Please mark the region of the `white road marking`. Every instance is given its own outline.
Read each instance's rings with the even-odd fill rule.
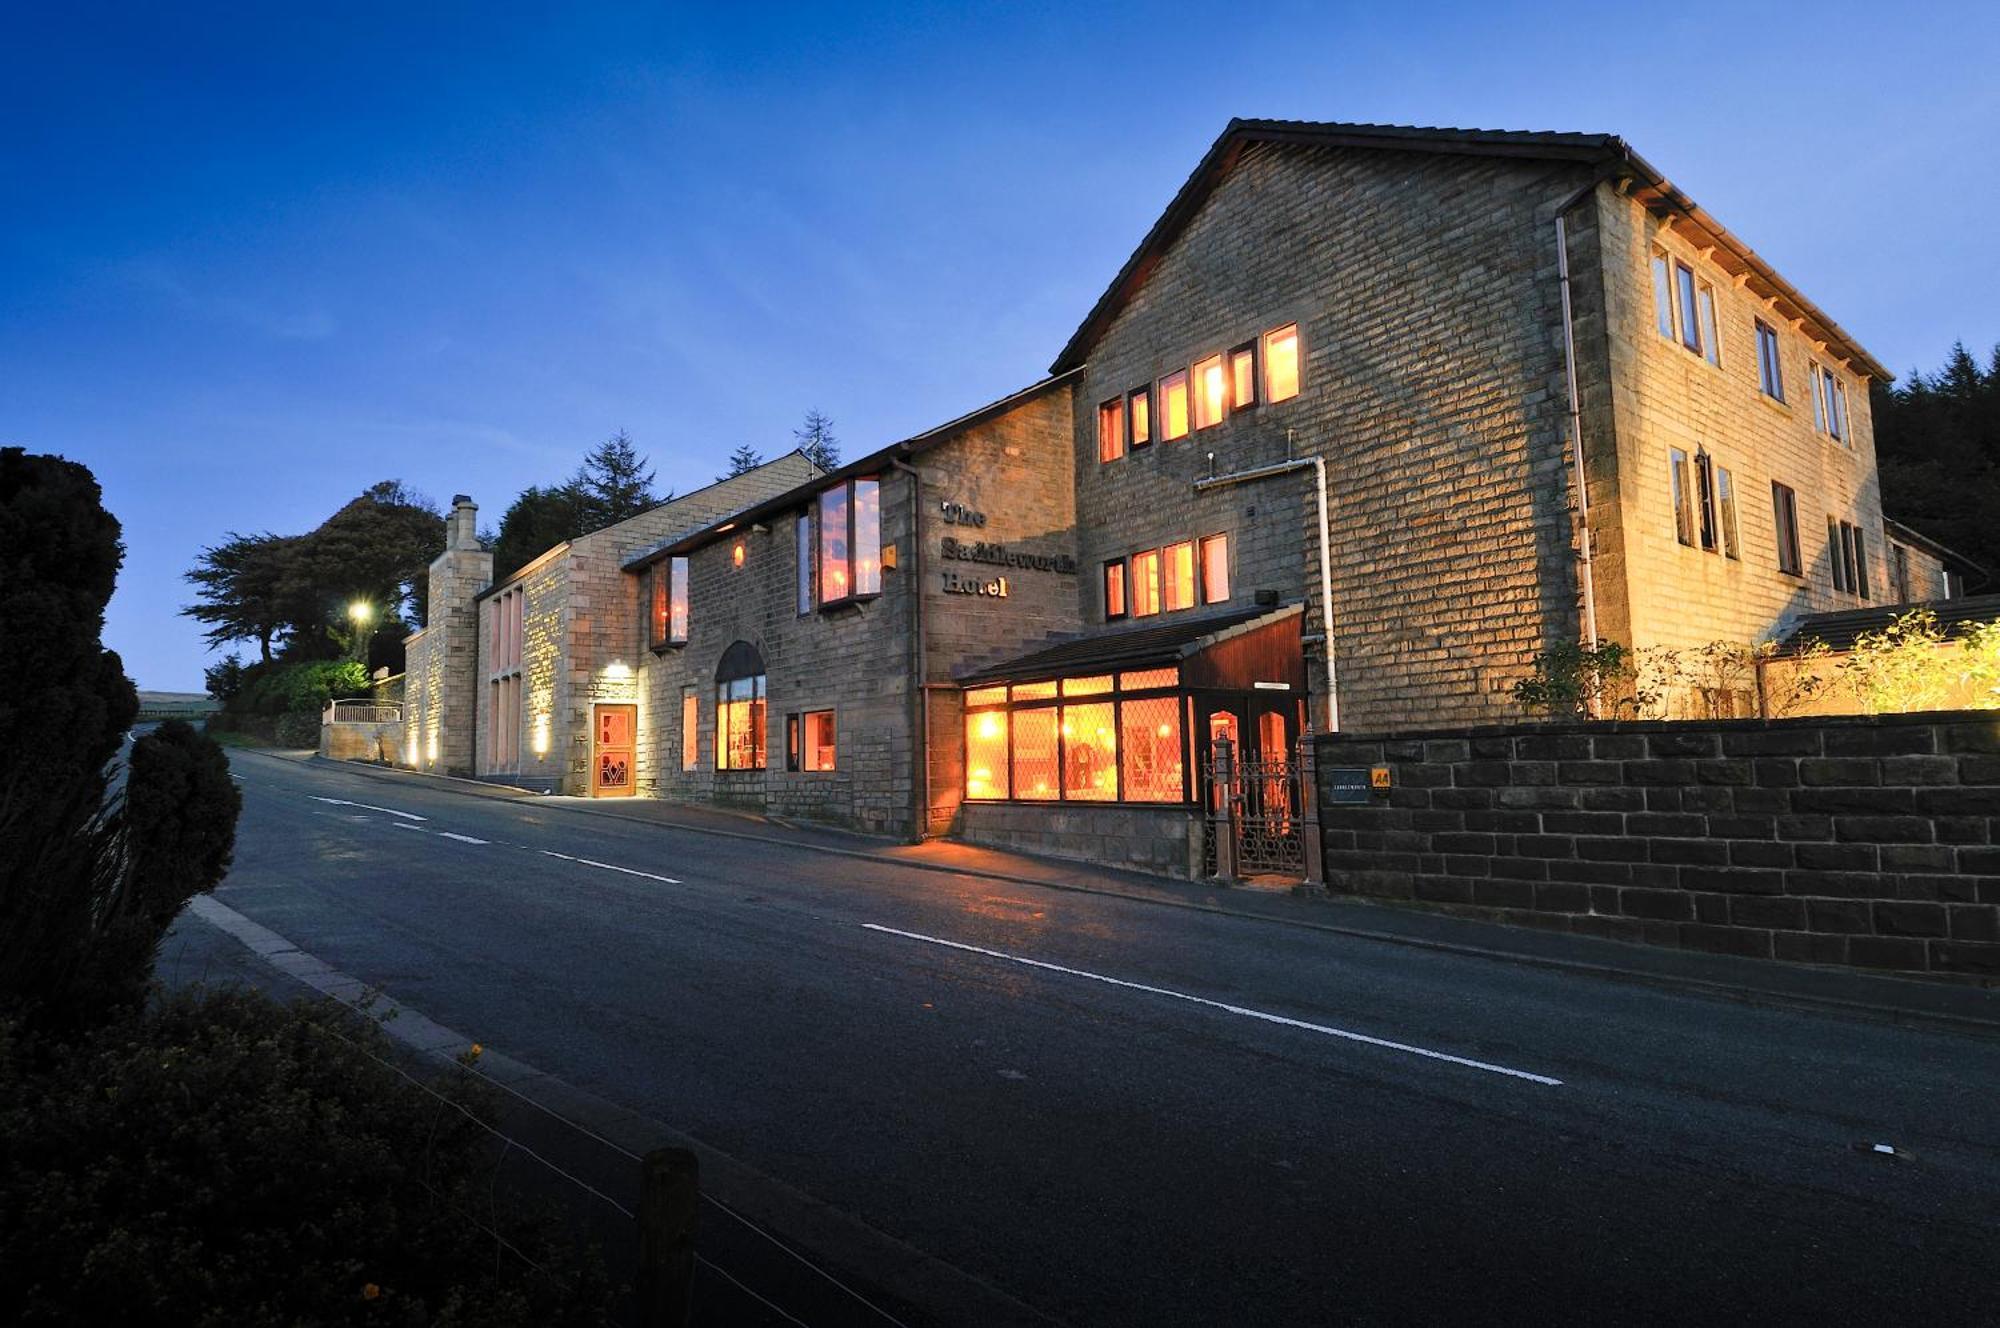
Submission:
[[[392,822],[392,828],[398,828],[413,831],[420,833],[428,833],[422,827],[404,822],[399,821],[397,822]]]
[[[1561,1080],[1539,1074],[1267,1012],[990,949],[872,923],[864,923],[864,929],[973,953],[1017,964],[1192,1003],[1249,1018],[1550,1086],[1561,1086]]]
[[[379,812],[413,821],[428,821],[427,817],[412,813],[343,799],[325,797],[317,795],[306,795],[312,800],[332,805],[354,807]]]
[[[644,878],[668,884],[682,884],[680,880],[620,866],[572,856],[549,850],[540,850],[544,855],[587,866]]]
[[[439,837],[474,845],[487,845],[490,841],[454,832],[438,832]]]

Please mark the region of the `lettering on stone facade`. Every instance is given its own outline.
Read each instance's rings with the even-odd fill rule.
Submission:
[[[983,527],[988,519],[984,513],[950,500],[941,500],[940,510],[944,520],[949,523],[977,527]]]
[[[1044,554],[1015,551],[1000,543],[984,541],[969,543],[947,536],[941,542],[941,552],[944,559],[973,562],[1018,569],[1056,572],[1073,576],[1078,568],[1075,558],[1067,554]]]
[[[943,587],[944,593],[972,595],[995,598],[1008,598],[1010,590],[1008,579],[1004,576],[987,579],[960,576],[957,572],[947,571],[943,574]]]

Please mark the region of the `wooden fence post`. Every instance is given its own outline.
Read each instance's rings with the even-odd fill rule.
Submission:
[[[699,1184],[697,1158],[691,1151],[677,1147],[652,1150],[643,1158],[638,1216],[640,1248],[636,1298],[640,1328],[684,1328],[691,1322],[695,1260],[694,1241]]]

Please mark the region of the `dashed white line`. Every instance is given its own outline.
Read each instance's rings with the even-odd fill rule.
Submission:
[[[442,838],[473,845],[487,845],[490,841],[458,833],[439,831],[438,836]]]
[[[374,811],[417,822],[428,821],[428,817],[395,809],[360,803],[349,800],[313,795],[306,795],[309,799],[331,805],[355,807],[365,810]]]
[[[677,885],[683,883],[677,879],[607,863],[586,859],[549,850],[541,850],[542,855],[552,857],[586,866],[644,878],[664,883]]]
[[[428,833],[422,827],[404,822],[399,821],[391,823],[393,828],[403,829],[420,833]]]
[[[1004,961],[1204,1006],[1248,1018],[1550,1086],[1561,1086],[1561,1080],[1539,1074],[1267,1012],[982,947],[867,922],[865,929],[980,955]]]

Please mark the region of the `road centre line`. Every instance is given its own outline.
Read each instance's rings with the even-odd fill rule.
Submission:
[[[581,858],[545,849],[539,851],[544,855],[587,866],[644,878],[664,883],[677,885],[684,883],[677,879],[602,862]]]
[[[398,828],[413,831],[420,833],[428,833],[422,827],[405,822],[399,821],[391,823],[393,828]]]
[[[454,832],[439,831],[438,835],[442,838],[473,845],[487,845],[491,841]]]
[[[313,795],[306,795],[309,799],[332,805],[353,807],[379,812],[412,821],[427,821],[429,817],[394,809],[356,802],[350,800]]]
[[[1267,1012],[1000,951],[872,923],[862,923],[865,929],[1154,995],[1163,996],[1257,1020],[1549,1086],[1562,1086],[1561,1080],[1539,1074]]]

